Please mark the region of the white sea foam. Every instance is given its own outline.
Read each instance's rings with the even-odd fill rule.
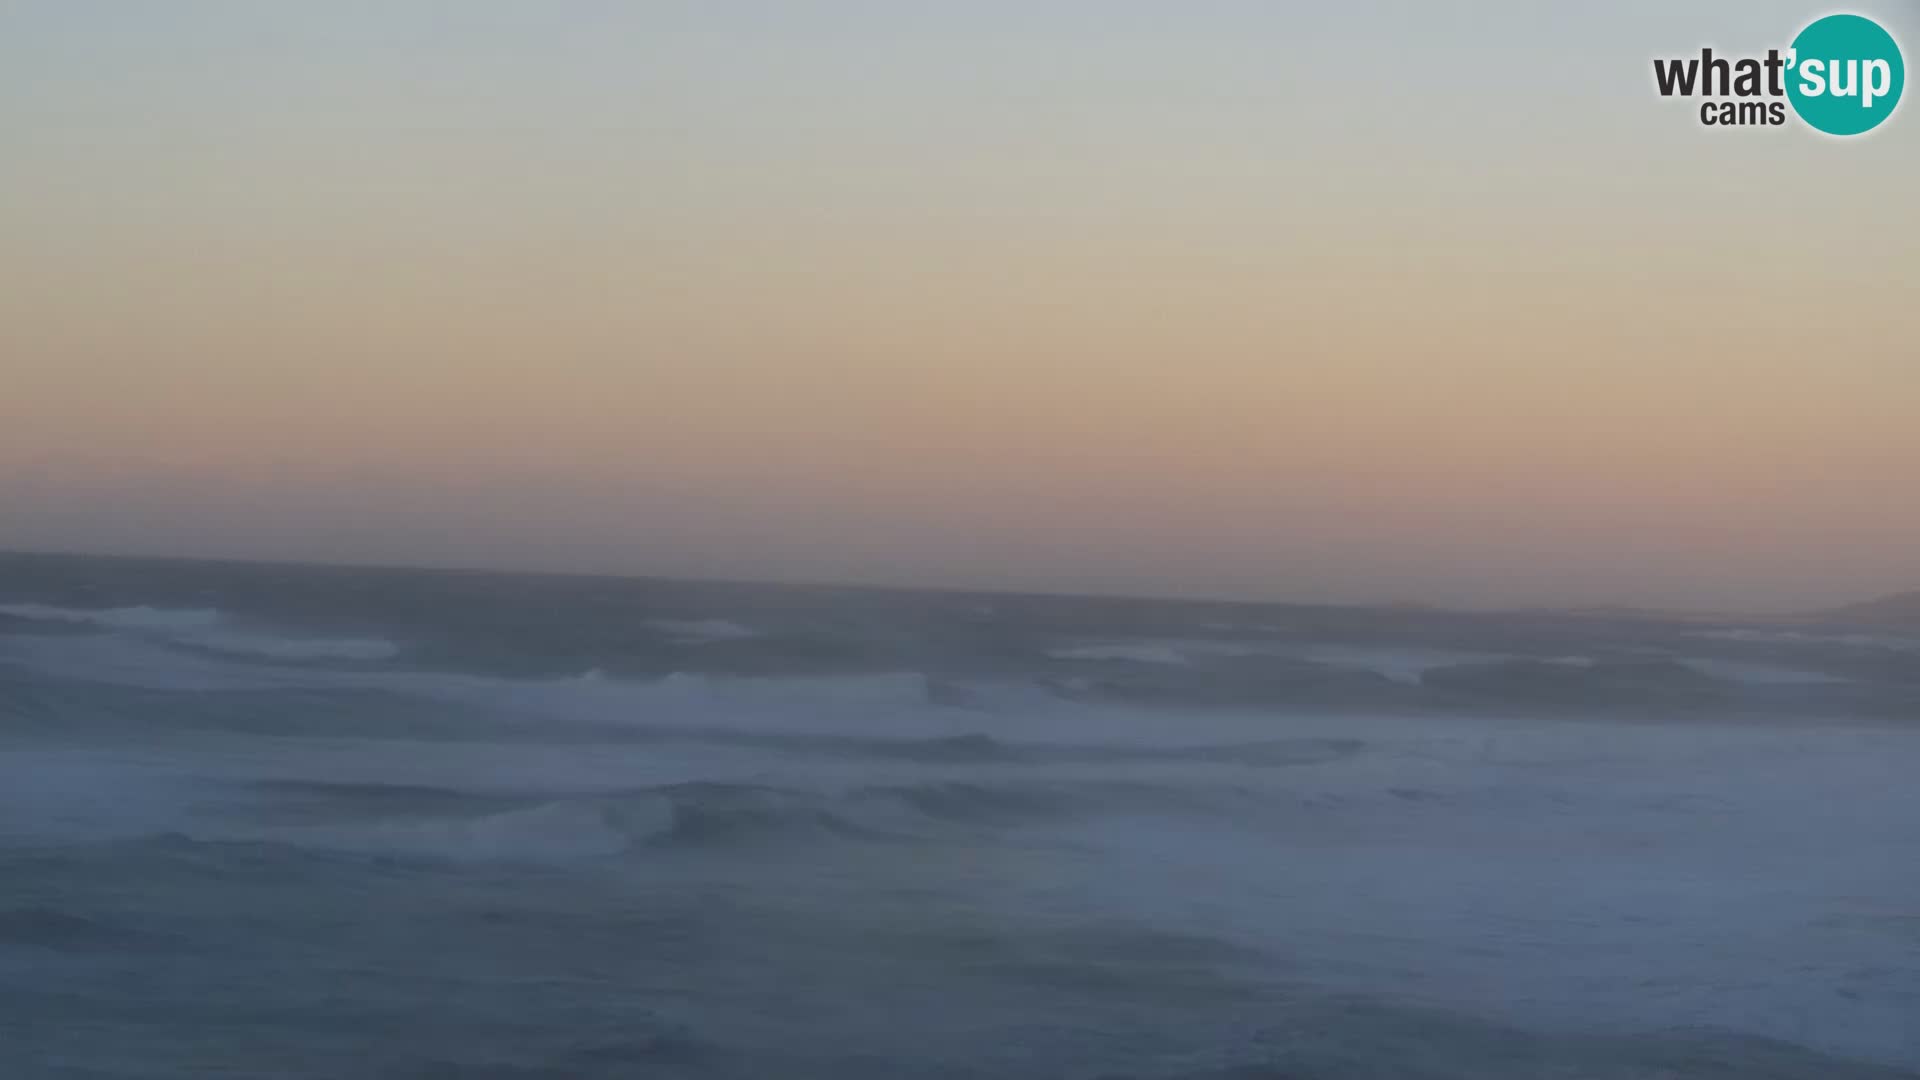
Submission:
[[[721,702],[790,702],[797,698],[841,704],[890,704],[925,705],[928,700],[928,680],[918,672],[894,672],[865,675],[796,677],[792,678],[721,677],[692,673],[674,673],[657,682],[644,685],[661,694]]]
[[[1175,646],[1155,643],[1107,643],[1067,647],[1050,650],[1047,655],[1056,660],[1071,661],[1110,661],[1183,666],[1190,663],[1189,658]]]
[[[94,626],[113,632],[223,653],[290,661],[321,660],[373,662],[394,658],[400,651],[398,644],[380,637],[320,638],[285,635],[256,627],[237,625],[235,620],[215,608],[159,608],[147,606],[89,609],[70,608],[34,603],[0,605],[0,615],[37,621]]]
[[[647,620],[648,627],[683,644],[699,644],[752,639],[761,636],[760,632],[734,621],[717,618],[695,619],[671,619],[661,618]]]
[[[93,625],[109,629],[166,635],[198,633],[220,625],[223,615],[215,609],[180,609],[137,606],[100,609],[79,609],[35,603],[15,604],[0,604],[0,614],[23,619]]]
[[[287,660],[336,660],[369,662],[390,659],[398,654],[400,648],[394,643],[382,638],[340,638],[318,639],[288,638],[259,634],[222,633],[196,636],[184,641],[212,651]]]
[[[1748,628],[1724,628],[1691,632],[1692,636],[1734,642],[1775,645],[1834,645],[1852,648],[1900,651],[1920,651],[1920,638],[1897,635],[1858,633],[1828,633]]]
[[[1322,644],[1306,644],[1293,640],[1238,639],[1172,639],[1129,642],[1096,642],[1050,650],[1047,655],[1056,660],[1124,662],[1188,667],[1197,659],[1211,657],[1234,659],[1265,657],[1308,662],[1358,671],[1370,671],[1397,682],[1417,685],[1423,673],[1437,668],[1474,663],[1489,663],[1515,659],[1514,654],[1434,648]],[[1570,657],[1551,662],[1589,663],[1584,657]]]
[[[1300,653],[1301,658],[1330,666],[1374,672],[1396,682],[1416,685],[1425,673],[1438,668],[1475,663],[1494,663],[1514,659],[1512,654],[1460,650],[1334,645],[1308,647]]]
[[[0,828],[57,837],[176,834],[204,842],[265,842],[250,860],[290,848],[436,860],[436,875],[408,887],[442,887],[458,867],[487,863],[485,883],[537,861],[541,875],[515,879],[532,925],[578,926],[580,889],[609,888],[609,908],[717,895],[755,898],[742,932],[775,964],[816,961],[819,937],[849,923],[903,951],[928,942],[941,1010],[993,1008],[992,971],[940,984],[954,939],[1054,951],[1066,973],[1073,938],[1021,935],[1130,933],[1087,970],[1103,980],[1139,976],[1183,1025],[1206,1019],[1220,998],[1165,992],[1199,976],[1283,998],[1417,998],[1451,1014],[1493,1016],[1519,1031],[1652,1033],[1682,1027],[1738,1031],[1905,1065],[1920,1063],[1920,1036],[1911,1025],[1913,860],[1920,736],[1902,728],[1789,723],[1583,722],[1522,717],[1370,716],[1046,705],[1005,714],[965,714],[928,701],[924,676],[735,679],[686,674],[645,682],[592,673],[547,681],[230,663],[116,635],[7,637],[6,659],[34,664],[58,652],[80,677],[373,688],[548,720],[557,715],[866,736],[981,732],[997,743],[1256,745],[1262,740],[1351,739],[1360,749],[1276,768],[1230,754],[1059,758],[965,753],[837,760],[792,752],[779,740],[713,746],[622,742],[622,733],[547,739],[282,738],[244,733],[136,743],[52,753],[0,750]],[[443,810],[352,794],[287,795],[286,783],[411,785],[478,799],[478,808]],[[720,840],[694,860],[676,859],[680,818]],[[395,914],[396,893],[385,878],[364,893],[373,915]],[[672,974],[701,993],[718,986],[696,965]],[[314,811],[338,816],[277,821],[244,810]],[[866,968],[829,971],[851,998]],[[614,870],[632,865],[634,892],[613,892]],[[1156,961],[1181,942],[1216,951]]]
[[[1843,683],[1847,680],[1823,672],[1777,665],[1703,658],[1684,658],[1684,663],[1712,677],[1734,682],[1762,685],[1822,685]]]

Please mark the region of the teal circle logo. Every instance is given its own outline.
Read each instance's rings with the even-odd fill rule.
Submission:
[[[1881,124],[1897,107],[1904,85],[1904,63],[1898,44],[1886,30],[1871,19],[1851,14],[1834,14],[1819,19],[1802,29],[1792,43],[1787,96],[1799,117],[1817,130],[1840,137],[1862,134]]]

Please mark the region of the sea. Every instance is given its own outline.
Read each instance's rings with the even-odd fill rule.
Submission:
[[[1600,611],[1459,612],[262,564],[0,555],[0,1078],[1181,1078],[1185,1080],[1920,1077],[1920,634],[1852,624]]]

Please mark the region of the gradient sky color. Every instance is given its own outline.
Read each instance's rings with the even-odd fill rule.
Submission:
[[[1011,2],[128,3],[0,0],[0,547],[1319,600],[1795,609],[1920,587],[1920,100],[1869,137],[1841,142],[1791,128],[1714,131],[1652,89],[1651,58],[1782,46],[1822,8],[1772,2],[1569,4]],[[1888,24],[1920,65],[1920,4],[1855,6]]]

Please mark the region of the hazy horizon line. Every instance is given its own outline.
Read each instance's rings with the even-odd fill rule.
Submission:
[[[1322,601],[1235,597],[1199,593],[1080,591],[955,584],[901,584],[892,582],[782,578],[743,578],[616,570],[515,567],[453,563],[440,564],[252,556],[138,553],[125,551],[25,549],[0,546],[0,559],[29,558],[291,567],[315,569],[344,569],[412,573],[651,581],[691,585],[750,586],[801,589],[950,594],[954,595],[1154,602],[1159,603],[1354,610],[1403,610],[1475,615],[1522,614],[1617,615],[1688,619],[1800,620],[1835,616],[1847,609],[1920,592],[1920,588],[1900,589],[1803,610],[1745,611],[1652,607],[1638,604],[1599,602],[1591,603],[1473,606],[1407,599],[1392,601]]]

